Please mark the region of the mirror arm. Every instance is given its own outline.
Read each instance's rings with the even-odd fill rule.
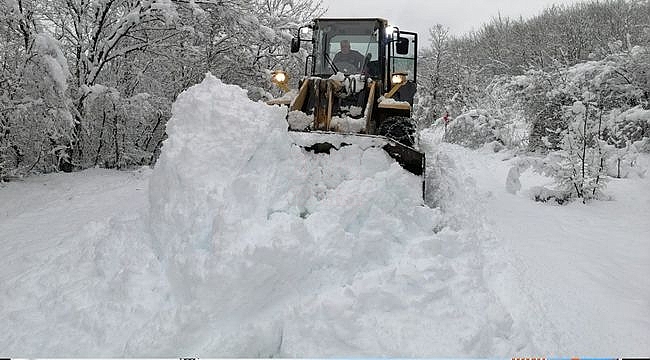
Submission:
[[[398,27],[394,26],[393,27],[394,30],[393,33],[397,33],[397,37],[396,38],[392,38],[389,42],[390,43],[398,41],[401,37],[400,31]]]

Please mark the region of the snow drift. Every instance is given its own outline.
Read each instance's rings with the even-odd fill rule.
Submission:
[[[421,205],[420,179],[402,169],[380,149],[348,146],[330,155],[308,153],[293,144],[286,130],[286,109],[249,101],[244,90],[207,75],[203,82],[180,95],[173,109],[173,116],[168,125],[168,136],[150,184],[151,224],[156,239],[154,245],[171,284],[173,304],[178,311],[174,318],[192,344],[173,344],[170,349],[194,350],[202,356],[278,356],[483,354],[495,351],[493,337],[505,337],[512,322],[482,285],[480,261],[463,273],[456,272],[454,262],[470,263],[478,250],[465,246],[454,231],[433,232],[442,220],[439,211]],[[169,337],[178,336],[169,328]]]

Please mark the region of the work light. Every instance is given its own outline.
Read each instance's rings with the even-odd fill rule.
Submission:
[[[288,76],[286,72],[282,70],[276,70],[272,72],[271,78],[272,82],[276,84],[281,90],[286,91],[284,92],[289,91],[288,82]]]
[[[406,82],[407,78],[405,74],[397,73],[396,73],[391,76],[391,81],[392,85],[397,85],[402,84]]]

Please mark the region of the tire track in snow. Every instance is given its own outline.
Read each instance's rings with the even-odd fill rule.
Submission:
[[[511,313],[523,326],[533,350],[537,353],[541,351],[546,354],[561,354],[561,349],[566,349],[565,339],[563,340],[562,331],[556,327],[556,323],[549,318],[549,312],[544,301],[534,295],[541,293],[535,289],[539,286],[530,282],[528,259],[524,258],[513,249],[502,239],[498,238],[495,228],[496,224],[489,224],[487,213],[487,203],[495,196],[490,190],[484,190],[483,194],[479,189],[483,187],[485,182],[492,181],[499,183],[505,183],[505,177],[501,179],[502,174],[495,168],[500,164],[493,164],[488,157],[474,154],[468,149],[448,144],[447,149],[458,162],[465,161],[467,169],[465,171],[468,177],[472,173],[480,174],[486,178],[479,178],[480,182],[475,184],[474,193],[475,200],[478,205],[475,209],[481,209],[481,221],[486,229],[486,234],[491,239],[493,258],[498,259],[493,265],[496,272],[496,278],[502,281],[494,281],[491,287],[495,289]],[[500,286],[499,283],[504,284],[508,283],[509,287]]]
[[[433,205],[441,208],[449,226],[462,232],[469,238],[474,238],[475,245],[480,248],[479,254],[483,267],[483,278],[494,298],[507,312],[512,319],[512,323],[509,329],[503,328],[501,333],[504,348],[510,347],[516,354],[529,355],[539,353],[541,349],[546,353],[562,348],[559,332],[545,314],[544,304],[534,298],[530,290],[530,284],[525,284],[526,260],[518,257],[498,238],[487,217],[485,204],[493,194],[489,192],[481,193],[476,180],[467,168],[488,167],[490,164],[480,160],[467,149],[455,145],[442,143],[440,133],[424,131],[422,147],[426,149],[429,167],[427,169],[427,200]]]

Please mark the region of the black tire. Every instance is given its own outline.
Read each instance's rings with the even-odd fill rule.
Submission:
[[[408,146],[413,146],[415,142],[415,134],[416,128],[410,118],[402,116],[389,116],[380,124],[379,131],[379,135],[388,137]]]

